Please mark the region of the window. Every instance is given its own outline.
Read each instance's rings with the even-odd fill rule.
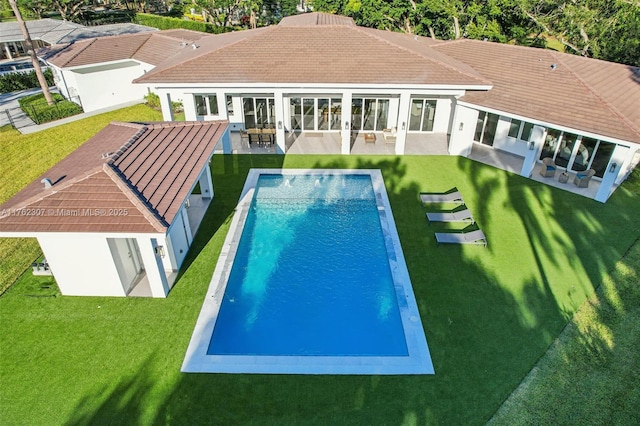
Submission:
[[[234,115],[233,102],[233,97],[230,95],[226,95],[226,104],[228,116],[232,116]]]
[[[409,130],[412,131],[433,131],[437,100],[417,99],[412,99],[410,111]]]
[[[520,139],[526,141],[530,141],[531,135],[534,125],[531,123],[524,123],[521,134]]]
[[[265,128],[274,124],[275,120],[275,115],[274,98],[264,98],[243,97],[242,102],[245,128]]]
[[[518,138],[520,132],[520,128],[522,123],[520,120],[512,119],[510,125],[508,136],[514,138]]]
[[[474,141],[477,142],[481,142],[486,118],[487,114],[485,111],[480,111],[478,117],[474,134]]]
[[[482,143],[489,146],[493,146],[494,141],[496,133],[498,121],[499,121],[499,115],[490,113],[487,116],[485,127],[483,133],[482,139]]]
[[[196,114],[199,116],[218,115],[217,95],[195,95],[194,98],[195,98]]]

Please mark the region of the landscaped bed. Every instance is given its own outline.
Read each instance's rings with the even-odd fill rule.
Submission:
[[[216,194],[174,288],[166,300],[59,296],[50,278],[25,275],[0,298],[0,313],[3,329],[0,339],[0,424],[120,423],[161,424],[482,424],[492,416],[563,329],[569,319],[640,235],[640,183],[637,178],[619,188],[606,205],[462,158],[430,156],[381,157],[321,156],[215,155],[211,167]],[[382,170],[436,372],[435,376],[319,376],[183,374],[179,370],[231,218],[249,169],[254,168],[369,168]],[[420,191],[445,191],[455,187],[461,192],[488,240],[488,247],[436,246],[433,233],[447,228],[446,224],[426,224],[426,208],[418,200]],[[627,406],[637,408],[637,399]]]

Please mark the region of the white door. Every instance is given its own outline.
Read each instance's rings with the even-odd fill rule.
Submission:
[[[142,266],[140,261],[139,252],[135,239],[116,238],[118,239],[109,239],[109,243],[117,270],[125,292],[128,294],[136,280],[136,278],[142,270]]]

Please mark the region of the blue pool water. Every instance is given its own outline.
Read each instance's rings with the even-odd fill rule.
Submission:
[[[307,355],[332,356],[406,356],[408,351],[375,195],[369,175],[261,175],[256,186],[207,352],[208,355],[272,355],[276,356]]]

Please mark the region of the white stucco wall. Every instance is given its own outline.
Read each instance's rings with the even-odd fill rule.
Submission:
[[[133,84],[133,80],[153,68],[151,65],[131,60],[121,62],[88,67],[76,68],[70,71],[74,75],[75,84],[85,112],[93,111],[99,109],[124,103],[143,99],[147,92],[146,86]],[[67,79],[65,73],[65,78],[68,86],[71,79]]]
[[[467,156],[471,153],[476,124],[478,118],[479,112],[478,110],[474,109],[458,104],[454,110],[454,115],[451,126],[450,132],[449,153],[452,155],[456,155]]]
[[[80,296],[126,296],[125,292],[120,280],[107,240],[104,236],[88,234],[57,234],[39,235],[37,239],[41,247],[62,294]]]
[[[439,99],[437,100],[435,116],[434,117],[434,124],[433,133],[447,133],[449,127],[451,111],[451,106],[452,104],[451,99],[444,98],[446,99]]]

